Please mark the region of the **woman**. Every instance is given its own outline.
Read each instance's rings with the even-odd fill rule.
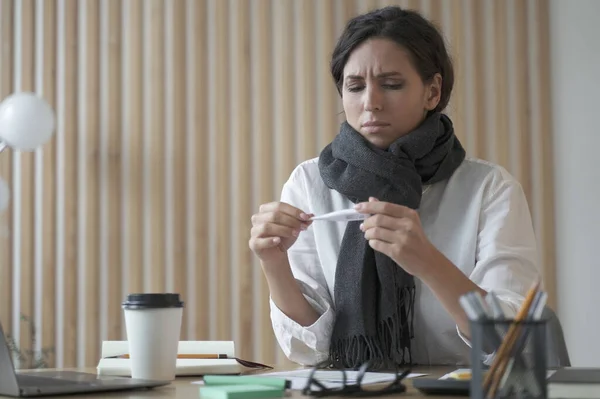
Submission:
[[[259,259],[269,287],[274,332],[288,359],[307,366],[327,361],[338,367],[356,367],[369,360],[373,368],[390,368],[403,364],[467,364],[469,360],[469,324],[458,300],[461,295],[476,290],[483,295],[494,290],[508,316],[516,314],[527,290],[538,277],[536,245],[529,209],[521,185],[500,166],[467,157],[454,132],[451,120],[442,113],[449,101],[454,79],[452,65],[439,31],[418,13],[390,6],[351,19],[332,53],[331,72],[342,100],[346,118],[333,142],[325,147],[319,157],[299,164],[283,187],[281,201],[263,204],[254,218],[249,245]],[[310,221],[311,216],[354,207],[368,217],[364,221],[338,222]]]

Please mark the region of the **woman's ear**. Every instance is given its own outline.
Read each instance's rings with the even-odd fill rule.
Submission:
[[[436,108],[440,101],[441,97],[442,82],[442,78],[440,74],[436,73],[432,78],[430,83],[426,85],[426,90],[425,107],[428,112]]]

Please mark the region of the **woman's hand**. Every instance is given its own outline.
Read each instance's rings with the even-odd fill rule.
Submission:
[[[369,201],[357,204],[357,211],[373,215],[363,221],[361,228],[373,249],[387,255],[406,271],[420,279],[434,294],[450,314],[456,322],[461,332],[468,337],[470,333],[469,326],[469,320],[459,303],[459,298],[468,292],[477,291],[483,296],[488,293],[478,286],[471,280],[433,245],[424,234],[418,214],[415,210],[395,204],[382,202],[370,197]]]
[[[355,208],[360,212],[372,215],[361,224],[361,229],[372,248],[386,255],[392,259],[410,274],[421,277],[430,270],[437,258],[437,250],[425,235],[417,212],[411,208],[391,203],[379,201],[371,197],[368,202],[358,203]]]
[[[320,316],[303,294],[298,283],[293,275],[287,255],[287,251],[294,243],[302,230],[306,230],[311,223],[309,220],[312,215],[305,214],[302,210],[283,202],[273,202],[259,206],[259,213],[252,215],[252,222],[251,237],[248,244],[252,250],[259,258],[269,289],[270,296],[277,307],[290,318],[302,326],[308,326],[314,324]]]
[[[251,237],[249,241],[249,247],[258,257],[264,263],[268,263],[279,262],[286,257],[287,250],[293,245],[301,231],[306,230],[311,223],[309,220],[312,215],[306,214],[301,210],[286,203],[282,202],[272,202],[260,206],[258,213],[252,216],[252,222]]]

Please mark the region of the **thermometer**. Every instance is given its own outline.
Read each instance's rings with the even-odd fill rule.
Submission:
[[[352,221],[365,220],[372,215],[368,214],[360,213],[353,209],[348,209],[344,210],[336,211],[318,216],[314,216],[309,220],[313,221],[321,220],[326,221]]]

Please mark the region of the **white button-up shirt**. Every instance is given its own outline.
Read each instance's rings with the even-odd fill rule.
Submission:
[[[502,167],[479,159],[467,158],[448,180],[424,187],[419,213],[424,232],[435,247],[475,283],[486,291],[493,291],[501,301],[507,316],[514,316],[523,301],[527,291],[539,276],[537,248],[529,208],[521,185]],[[321,316],[314,324],[304,327],[288,317],[271,301],[271,319],[276,338],[286,356],[291,360],[303,365],[313,365],[327,358],[330,338],[335,318],[334,284],[338,255],[347,222],[315,221],[297,240],[288,252],[289,261],[294,275],[305,297]],[[455,322],[427,286],[415,277],[416,293],[414,312],[414,325],[415,337],[412,341],[412,361],[422,365],[465,365],[469,363],[470,344],[459,332]],[[325,186],[319,174],[317,157],[297,166],[283,187],[281,199],[305,212],[317,215],[353,207],[353,203],[341,194]]]

